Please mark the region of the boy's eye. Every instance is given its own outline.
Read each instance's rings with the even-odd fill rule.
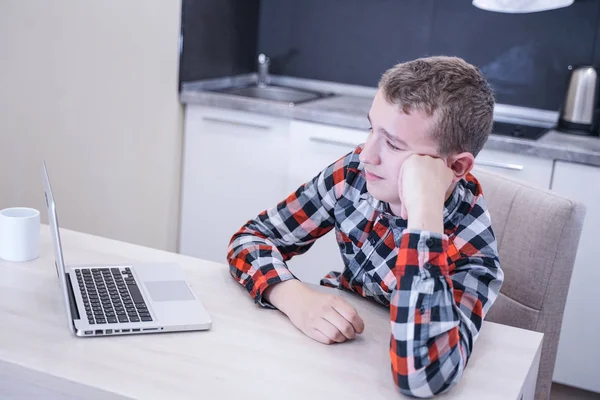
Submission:
[[[393,145],[392,145],[390,141],[386,141],[386,142],[388,146],[389,147],[393,150],[400,151],[401,149]]]

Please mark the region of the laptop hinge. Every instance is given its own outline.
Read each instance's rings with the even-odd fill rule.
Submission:
[[[65,273],[65,279],[67,283],[67,288],[69,299],[69,304],[71,312],[72,319],[74,320],[78,320],[80,319],[80,315],[77,307],[75,298],[71,281],[68,273]]]

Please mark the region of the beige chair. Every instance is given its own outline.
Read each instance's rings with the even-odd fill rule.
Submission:
[[[558,195],[493,173],[476,170],[473,173],[480,182],[492,219],[492,226],[496,235],[501,265],[505,274],[505,280],[500,295],[487,316],[486,320],[544,333],[544,337],[535,399],[546,400],[549,396],[564,308],[585,212],[584,205]]]

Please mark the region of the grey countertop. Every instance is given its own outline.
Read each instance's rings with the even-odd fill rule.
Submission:
[[[287,104],[214,92],[212,90],[252,83],[256,81],[256,74],[247,75],[187,83],[183,84],[179,99],[185,104],[194,104],[260,113],[275,116],[365,130],[369,127],[367,116],[376,88],[358,86],[279,76],[271,76],[271,83],[275,84],[331,93],[336,95],[291,106]],[[583,163],[600,167],[600,138],[562,133],[551,129],[537,140],[522,139],[493,134],[488,139],[485,148],[535,156],[543,158]],[[530,123],[551,128],[559,115],[555,112],[503,105],[497,104],[494,114],[494,120],[519,123]]]

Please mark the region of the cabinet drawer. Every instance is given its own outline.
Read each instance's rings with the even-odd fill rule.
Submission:
[[[186,107],[185,124],[185,135],[188,136],[199,133],[203,130],[213,132],[221,132],[228,134],[250,133],[254,132],[258,134],[265,131],[281,129],[287,131],[289,124],[289,120],[249,112],[189,105]]]
[[[553,160],[526,155],[494,150],[489,150],[484,148],[476,157],[474,171],[475,176],[479,168],[492,171],[499,174],[545,189],[549,189],[551,184],[552,171],[553,167]]]
[[[290,155],[288,170],[288,191],[294,191],[298,186],[311,179],[330,164],[356,148],[360,144],[364,143],[368,135],[367,131],[318,124],[300,121],[291,121],[290,126],[290,143],[293,151]]]

